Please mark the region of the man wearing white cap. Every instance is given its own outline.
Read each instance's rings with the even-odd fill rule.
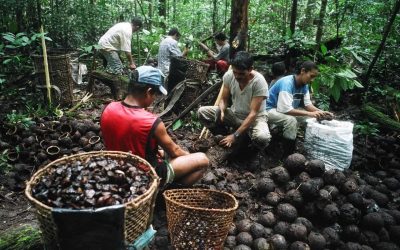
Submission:
[[[131,73],[129,87],[127,96],[123,101],[110,103],[104,110],[101,117],[101,129],[105,144],[107,150],[128,151],[145,159],[154,167],[161,180],[162,186],[175,181],[186,186],[192,185],[200,179],[209,164],[207,156],[203,153],[195,153],[191,154],[184,150],[171,139],[167,132],[164,124],[160,118],[146,110],[153,102],[158,94],[167,95],[167,91],[163,86],[163,76],[160,70],[149,66],[141,66]],[[159,145],[164,150],[158,150]],[[168,157],[170,158],[165,158],[164,151]]]

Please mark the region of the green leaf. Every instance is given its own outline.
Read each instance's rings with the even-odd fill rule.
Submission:
[[[176,130],[178,129],[182,126],[182,122],[180,119],[178,120],[174,123],[172,127],[174,132]]]
[[[355,86],[359,88],[364,88],[362,84],[356,80],[353,80]]]
[[[311,84],[311,86],[313,93],[318,93],[319,91],[320,85],[320,81],[316,80],[314,80]]]
[[[321,44],[321,51],[324,56],[327,52],[327,47],[323,44]]]
[[[3,64],[7,64],[11,61],[13,60],[10,58],[9,58],[5,60],[4,59]]]
[[[330,92],[336,103],[337,102],[338,102],[340,98],[340,90],[338,86],[336,85],[334,85],[330,90]]]
[[[346,70],[342,70],[338,73],[336,73],[336,75],[341,77],[348,78],[352,79],[357,78],[357,75],[349,69],[344,69]]]
[[[31,43],[30,42],[29,38],[25,36],[21,38],[22,40],[23,41],[27,44]]]
[[[18,38],[24,36],[26,36],[26,33],[24,32],[20,32],[22,33],[17,33],[15,37]]]
[[[11,33],[7,33],[3,35],[3,38],[8,41],[10,42],[14,42],[15,40],[15,36]]]
[[[353,51],[351,49],[350,52],[353,56],[359,63],[364,64],[364,60]]]

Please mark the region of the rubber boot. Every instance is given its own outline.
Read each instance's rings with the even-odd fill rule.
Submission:
[[[296,140],[292,140],[284,138],[283,139],[283,151],[282,160],[284,160],[290,155],[294,153],[296,148]]]

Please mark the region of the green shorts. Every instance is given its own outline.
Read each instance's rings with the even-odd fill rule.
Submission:
[[[156,169],[156,172],[157,174],[161,179],[160,187],[164,187],[169,184],[173,182],[175,178],[175,174],[172,166],[168,160],[163,160],[163,161],[159,163]]]

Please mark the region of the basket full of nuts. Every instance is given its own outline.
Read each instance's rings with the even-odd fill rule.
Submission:
[[[168,229],[171,238],[172,244],[177,250],[202,249],[222,249],[225,240],[233,220],[238,204],[234,196],[228,193],[220,191],[204,189],[172,189],[164,192],[163,194],[166,201]]]
[[[114,151],[96,151],[92,152],[67,156],[54,161],[42,168],[34,174],[26,186],[25,194],[36,209],[35,211],[40,225],[46,249],[124,249],[146,230],[150,225],[159,183],[159,179],[151,165],[143,159],[129,153]]]

